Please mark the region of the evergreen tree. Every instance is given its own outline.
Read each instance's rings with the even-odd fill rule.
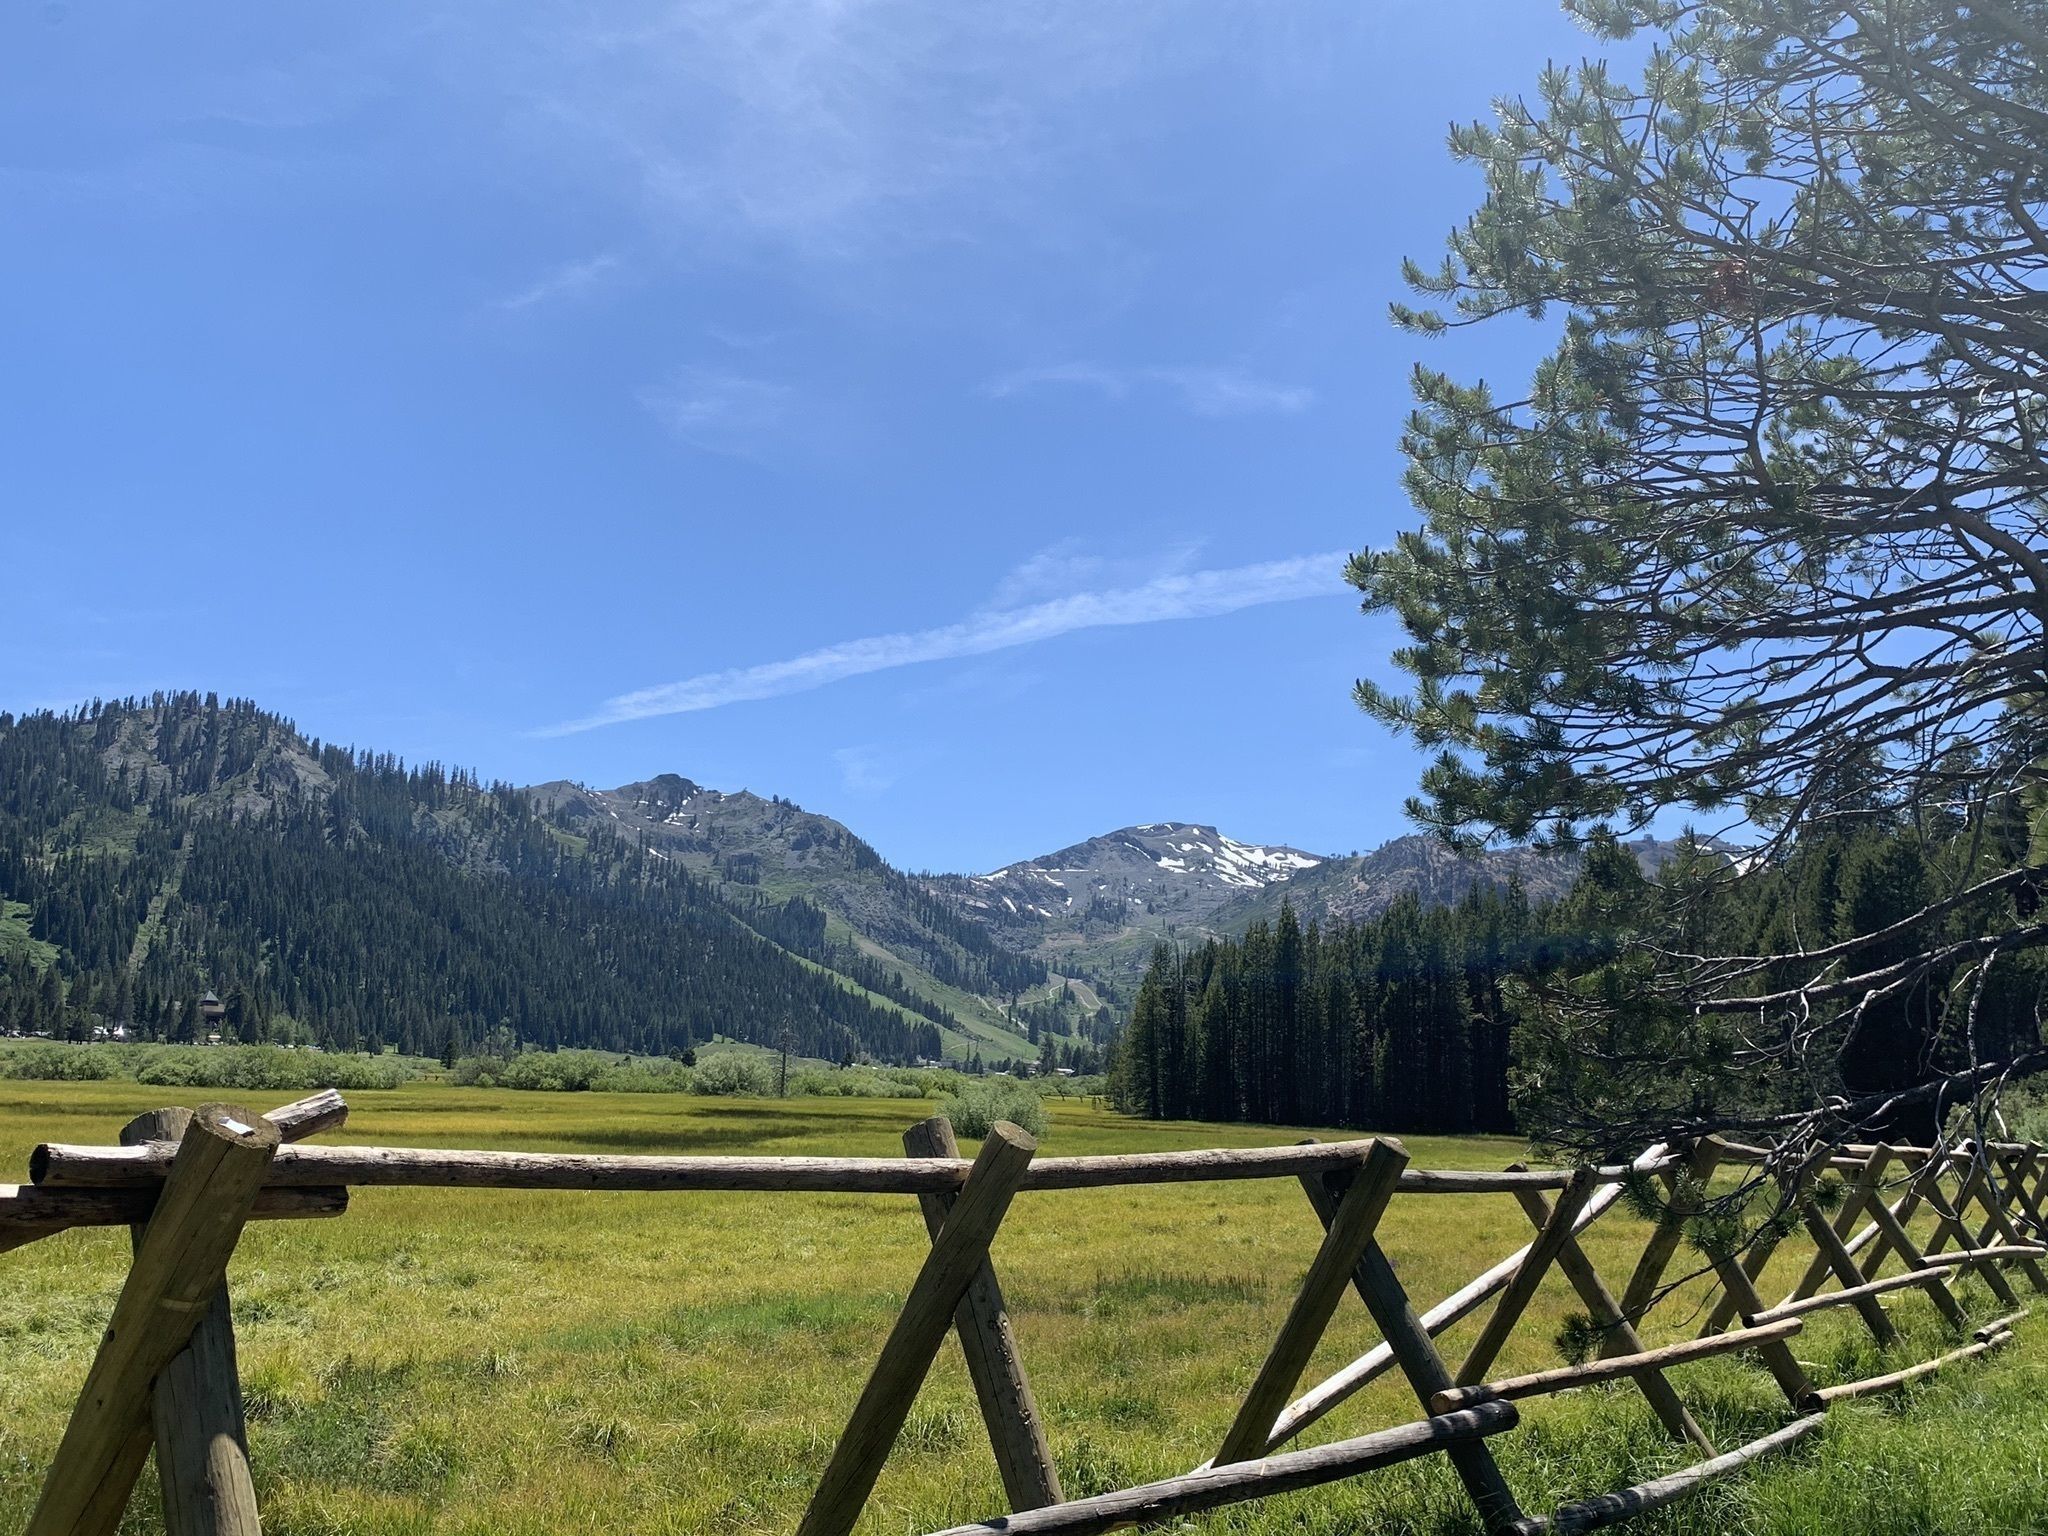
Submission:
[[[2048,353],[2048,135],[2042,134],[2045,16],[2034,0],[1958,5],[1946,0],[1564,0],[1569,12],[1612,38],[1648,34],[1636,80],[1597,62],[1545,71],[1534,93],[1498,95],[1497,121],[1454,128],[1451,151],[1485,176],[1484,201],[1452,236],[1443,260],[1409,268],[1426,306],[1395,311],[1417,333],[1555,317],[1548,350],[1520,389],[1420,369],[1403,447],[1421,525],[1350,565],[1368,608],[1399,617],[1406,690],[1359,684],[1359,702],[1435,754],[1412,813],[1451,839],[1575,842],[1602,825],[1641,828],[1675,807],[1760,831],[1768,841],[1735,865],[1678,872],[1669,895],[1601,930],[1630,953],[1547,993],[1541,1124],[1589,1157],[1628,1139],[1741,1129],[1744,1117],[1790,1107],[1822,1142],[1931,1130],[1938,1103],[2048,1061],[2037,1017],[1992,1035],[1985,1012],[2048,952],[2037,896],[2048,854],[2048,456],[2040,426]],[[1785,872],[1805,863],[1811,894],[1786,888]]]

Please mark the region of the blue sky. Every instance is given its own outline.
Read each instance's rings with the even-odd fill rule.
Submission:
[[[1338,558],[1409,523],[1395,446],[1415,357],[1501,378],[1526,369],[1529,337],[1475,335],[1423,343],[1386,324],[1404,253],[1431,259],[1478,189],[1442,150],[1445,127],[1595,46],[1550,5],[1519,0],[902,3],[880,0],[402,6],[49,3],[0,14],[0,515],[8,564],[0,709],[187,686],[252,697],[324,738],[467,765],[518,783],[565,776],[605,786],[663,771],[789,797],[844,819],[905,867],[984,869],[1137,820],[1213,821],[1235,836],[1342,853],[1400,833],[1417,758],[1352,708],[1351,679],[1383,674],[1395,634],[1336,582]]]

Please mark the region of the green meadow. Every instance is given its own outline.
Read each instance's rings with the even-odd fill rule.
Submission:
[[[915,1204],[903,1197],[362,1190],[342,1219],[252,1225],[231,1276],[258,1487],[273,1536],[417,1536],[421,1533],[784,1532],[794,1526],[927,1245]],[[1313,1252],[1320,1229],[1291,1180],[1020,1195],[994,1253],[1070,1496],[1183,1472],[1212,1453]],[[2014,1348],[1900,1395],[1838,1406],[1816,1441],[1634,1529],[1728,1533],[2015,1533],[2048,1530],[2048,1356],[2035,1319]],[[759,1100],[469,1089],[422,1083],[355,1094],[343,1141],[626,1153],[898,1154],[902,1129],[935,1107],[915,1100]],[[123,1274],[125,1233],[74,1232],[0,1256],[0,1529],[22,1526]],[[1005,1505],[957,1348],[948,1344],[884,1473],[862,1531],[899,1536],[1001,1513]],[[1522,1428],[1492,1443],[1528,1511],[1684,1464],[1627,1385],[1530,1404]],[[1211,1516],[1189,1528],[1250,1533],[1459,1532],[1477,1529],[1441,1459]],[[1527,1240],[1528,1220],[1507,1196],[1400,1197],[1381,1233],[1419,1310]],[[124,1119],[179,1093],[130,1083],[0,1083],[0,1178],[19,1178],[37,1140],[110,1141]],[[1082,1102],[1054,1102],[1046,1155],[1285,1143],[1291,1130],[1135,1122]],[[1729,1359],[1677,1370],[1678,1389],[1723,1449],[1783,1423],[1788,1413],[1765,1372]],[[1846,1311],[1814,1319],[1794,1346],[1823,1384],[1886,1369]],[[1553,1366],[1576,1299],[1553,1275],[1494,1374]],[[1309,1432],[1331,1440],[1415,1417],[1415,1400],[1397,1376],[1383,1379]],[[1417,1166],[1497,1168],[1524,1150],[1506,1139],[1410,1139]],[[1619,1208],[1588,1233],[1587,1250],[1618,1291],[1646,1230]],[[1944,1347],[1937,1314],[1918,1294],[1884,1298],[1907,1336],[1884,1360],[1901,1365]],[[1349,1297],[1310,1369],[1314,1381],[1378,1341],[1362,1306]],[[1697,1286],[1666,1303],[1648,1337],[1668,1343],[1697,1329]],[[149,1474],[123,1530],[161,1532]],[[1479,1325],[1475,1316],[1439,1341],[1454,1365]],[[1962,1292],[1977,1317],[2000,1310],[1974,1280]],[[1790,1286],[1789,1261],[1765,1277],[1772,1300]]]

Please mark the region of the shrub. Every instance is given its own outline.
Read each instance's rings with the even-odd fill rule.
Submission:
[[[1032,1089],[1042,1097],[1083,1098],[1103,1095],[1107,1090],[1107,1078],[1100,1074],[1086,1076],[1064,1077],[1054,1076],[1030,1079]]]
[[[418,1075],[413,1069],[391,1059],[347,1056],[326,1059],[316,1067],[316,1084],[344,1090],[375,1089],[390,1089],[412,1080]]]
[[[1985,1116],[1991,1138],[2021,1141],[2048,1139],[2048,1074],[2038,1074],[2003,1086],[1996,1103],[1997,1117]],[[1945,1129],[1948,1136],[1955,1139],[1975,1139],[1978,1134],[1978,1118],[1971,1103],[1962,1103],[1951,1111]]]
[[[121,1076],[119,1061],[111,1050],[99,1047],[74,1046],[55,1043],[36,1043],[0,1054],[0,1075],[15,1079],[57,1081],[103,1081]]]
[[[897,1087],[899,1097],[938,1098],[957,1092],[966,1080],[960,1073],[949,1069],[919,1068],[876,1068],[877,1075]]]
[[[382,1089],[395,1087],[415,1076],[413,1070],[397,1059],[287,1050],[274,1045],[228,1047],[166,1046],[141,1049],[134,1058],[134,1078],[141,1084],[183,1088],[205,1087],[264,1092],[301,1092],[317,1088]]]
[[[393,1088],[418,1076],[417,1068],[404,1059],[290,1050],[270,1045],[242,1046],[82,1045],[42,1042],[0,1051],[0,1078],[55,1081],[131,1079],[143,1085],[178,1088],[216,1088],[262,1092],[300,1092],[329,1087],[351,1090]]]
[[[788,1094],[798,1097],[896,1098],[916,1096],[912,1091],[875,1073],[857,1068],[846,1068],[837,1070],[813,1069],[792,1072],[788,1082]]]
[[[610,1059],[593,1052],[583,1051],[553,1052],[531,1051],[513,1056],[499,1066],[498,1083],[507,1088],[534,1091],[586,1091],[595,1076],[613,1063]]]
[[[508,1057],[472,1056],[459,1059],[452,1071],[452,1081],[465,1086],[498,1087],[529,1091],[686,1092],[692,1087],[693,1074],[688,1067],[671,1061],[653,1062],[622,1058],[598,1051],[527,1051]]]
[[[677,1062],[637,1062],[625,1065],[612,1065],[592,1076],[589,1085],[593,1091],[639,1093],[680,1093],[692,1090],[695,1073],[688,1067]]]
[[[1001,1078],[987,1078],[968,1083],[943,1101],[941,1112],[959,1137],[978,1139],[986,1137],[995,1122],[1005,1119],[1038,1138],[1047,1134],[1049,1121],[1040,1096],[1019,1081]]]
[[[461,1086],[496,1086],[498,1082],[496,1073],[503,1064],[503,1059],[473,1055],[460,1057],[449,1071],[449,1081]]]
[[[207,1076],[201,1063],[191,1053],[170,1050],[158,1051],[147,1052],[135,1070],[136,1081],[146,1085],[185,1088],[212,1084],[213,1080]]]
[[[772,1081],[764,1064],[735,1052],[726,1052],[701,1060],[689,1089],[697,1094],[713,1096],[764,1096],[772,1090]]]

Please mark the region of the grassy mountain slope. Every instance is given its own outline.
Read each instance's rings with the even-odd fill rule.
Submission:
[[[115,1021],[174,1036],[196,1030],[195,998],[210,987],[228,1003],[227,1033],[303,1037],[350,1048],[371,1040],[424,1052],[502,1032],[530,1042],[660,1052],[718,1033],[771,1044],[787,1032],[806,1055],[902,1058],[938,1053],[943,1009],[888,995],[884,979],[840,974],[807,945],[818,914],[764,895],[740,908],[714,886],[605,825],[565,838],[524,793],[444,770],[322,745],[246,702],[172,695],[0,721],[0,898],[26,942],[0,943],[0,1021],[72,1034]]]
[[[560,781],[534,786],[527,792],[553,825],[579,835],[604,826],[704,883],[743,916],[760,904],[805,902],[825,914],[822,936],[806,950],[837,969],[944,1010],[948,1035],[988,1055],[1027,1055],[1034,1051],[1012,1023],[1009,1002],[1049,982],[1044,961],[998,941],[987,926],[916,878],[891,868],[874,849],[842,824],[778,798],[710,789],[677,775],[667,774],[607,791]]]

